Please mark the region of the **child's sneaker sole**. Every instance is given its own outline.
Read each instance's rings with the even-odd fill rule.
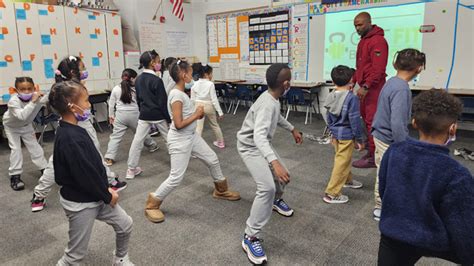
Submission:
[[[248,248],[243,239],[242,242],[242,246],[243,250],[247,255],[248,258],[250,262],[256,265],[261,265],[267,262],[267,260],[266,256],[261,258],[257,258],[253,256],[252,252],[248,250]]]
[[[118,188],[112,187],[113,190],[117,192],[119,192],[127,188],[128,185],[125,185],[125,186]]]
[[[137,176],[141,174],[141,173],[144,171],[140,169],[140,170],[132,175],[129,175],[128,172],[125,178],[128,179],[133,179]]]
[[[272,207],[274,211],[275,211],[279,214],[285,217],[289,217],[293,216],[294,212],[294,211],[295,210],[285,211],[281,209],[277,206],[273,205],[273,207]]]
[[[152,153],[160,149],[160,148],[157,144],[157,146],[151,148],[150,147],[148,151],[151,153]]]
[[[44,208],[45,206],[46,208],[46,204],[42,204],[44,205],[33,206],[31,207],[32,211],[33,212],[38,212],[43,210]]]
[[[350,199],[339,200],[335,200],[330,198],[326,196],[324,196],[323,199],[323,201],[329,204],[344,204],[348,202],[349,200]]]

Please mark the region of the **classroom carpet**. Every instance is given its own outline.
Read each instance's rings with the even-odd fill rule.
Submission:
[[[182,184],[161,205],[167,219],[161,224],[152,224],[144,216],[145,201],[148,193],[153,191],[168,177],[170,160],[164,141],[156,136],[161,149],[154,153],[143,150],[140,165],[145,171],[133,180],[128,180],[128,188],[120,193],[119,203],[134,220],[129,252],[131,260],[137,265],[250,265],[241,247],[241,240],[256,188],[253,181],[236,150],[236,135],[246,114],[246,108],[240,108],[236,115],[227,115],[220,122],[228,146],[223,150],[213,147],[219,157],[223,172],[229,179],[230,188],[240,192],[242,199],[233,203],[212,198],[213,184],[206,168],[198,159],[192,159]],[[268,265],[376,265],[379,237],[378,223],[372,219],[373,193],[375,170],[353,169],[354,178],[364,183],[363,189],[343,191],[350,199],[348,204],[328,205],[321,200],[332,169],[334,152],[331,145],[323,145],[305,139],[304,145],[296,145],[288,132],[278,128],[273,144],[290,171],[291,181],[286,188],[284,199],[295,211],[294,217],[283,217],[274,212],[263,232],[263,244],[268,257]],[[47,206],[42,212],[31,213],[30,202],[34,188],[40,175],[31,162],[28,152],[23,148],[25,190],[16,193],[10,188],[8,176],[9,147],[4,139],[0,144],[0,160],[4,162],[0,167],[0,204],[2,214],[0,218],[0,234],[1,240],[0,265],[54,265],[62,255],[68,240],[68,223],[58,198],[58,186],[54,187],[47,201]],[[113,228],[97,220],[94,227],[87,255],[83,261],[83,265],[111,265],[115,246]],[[324,121],[314,118],[312,124],[304,125],[304,114],[291,112],[289,121],[306,134],[323,134]],[[111,168],[121,176],[125,176],[128,152],[133,136],[133,132],[128,132],[123,139],[117,161]],[[474,150],[474,133],[461,131],[451,149],[463,147]],[[104,132],[98,134],[104,154],[107,148],[110,131],[103,124]],[[436,259],[421,259],[418,265],[451,265],[445,261]],[[43,146],[48,159],[53,149],[53,137],[49,136]],[[210,144],[215,139],[207,123],[202,137]],[[457,158],[460,162],[474,172],[474,162]],[[354,159],[360,158],[361,154],[354,152]]]

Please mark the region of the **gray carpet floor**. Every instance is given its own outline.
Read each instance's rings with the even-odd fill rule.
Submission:
[[[213,184],[204,165],[194,158],[191,162],[183,182],[167,199],[162,206],[167,221],[158,225],[147,221],[143,213],[147,193],[153,191],[169,174],[169,158],[162,138],[157,138],[162,149],[154,153],[143,150],[140,164],[144,171],[142,175],[129,182],[128,188],[120,193],[120,204],[134,220],[134,228],[130,243],[130,258],[138,265],[249,265],[248,261],[241,248],[241,240],[256,188],[237,152],[235,136],[247,111],[242,107],[235,116],[228,115],[220,123],[226,139],[227,148],[221,150],[214,148],[220,160],[224,174],[229,178],[231,188],[240,192],[242,199],[236,203],[212,199]],[[295,209],[295,215],[289,219],[274,213],[264,230],[263,238],[270,265],[376,265],[379,237],[378,224],[372,219],[373,193],[375,170],[352,170],[356,178],[365,184],[361,190],[345,190],[351,202],[341,205],[328,205],[321,200],[332,168],[334,151],[330,145],[323,145],[306,140],[302,146],[295,145],[291,135],[279,128],[274,139],[274,146],[290,169],[292,179],[283,198]],[[0,180],[1,236],[0,265],[54,265],[62,255],[68,239],[68,223],[58,200],[58,187],[54,188],[47,202],[47,208],[40,213],[32,213],[30,207],[32,192],[41,173],[33,167],[25,148],[24,172],[23,177],[27,188],[20,192],[11,191],[7,177],[9,156],[8,146],[4,140],[0,145],[0,160],[4,162],[0,167],[3,176]],[[97,220],[94,227],[88,254],[83,262],[87,265],[110,265],[114,248],[114,233],[111,227]],[[304,115],[291,113],[289,120],[305,133],[322,134],[323,121],[314,119],[312,124],[304,125]],[[130,131],[124,138],[118,162],[112,166],[112,170],[125,176],[128,151],[133,135]],[[474,134],[470,132],[461,132],[452,148],[465,147],[474,150]],[[419,265],[450,265],[445,261],[434,259],[421,259]],[[110,130],[98,134],[102,147],[102,153],[106,151]],[[49,157],[52,152],[53,142],[51,135],[44,144],[45,156]],[[210,144],[213,140],[213,135],[207,124],[203,136]],[[461,163],[474,172],[474,162],[459,159]],[[354,159],[362,156],[356,152]]]

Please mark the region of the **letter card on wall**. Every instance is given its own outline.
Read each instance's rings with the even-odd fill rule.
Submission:
[[[14,6],[13,3],[0,0],[0,74],[0,87],[7,88],[14,85],[14,77],[21,73],[20,60],[15,20]],[[2,94],[7,92],[9,90],[2,90]]]
[[[121,17],[116,13],[105,13],[107,34],[108,55],[109,59],[110,79],[120,79],[122,70],[126,67],[124,66],[123,47],[122,37],[121,22]]]
[[[26,3],[15,3],[15,14],[20,52],[21,66],[23,75],[33,78],[34,82],[40,84],[45,84],[43,56],[41,41],[41,36],[39,26],[38,12],[37,5]]]

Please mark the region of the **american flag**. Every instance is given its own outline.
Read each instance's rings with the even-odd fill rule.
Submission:
[[[183,2],[183,0],[171,0],[169,1],[173,4],[172,13],[182,21],[183,21],[184,17]]]

